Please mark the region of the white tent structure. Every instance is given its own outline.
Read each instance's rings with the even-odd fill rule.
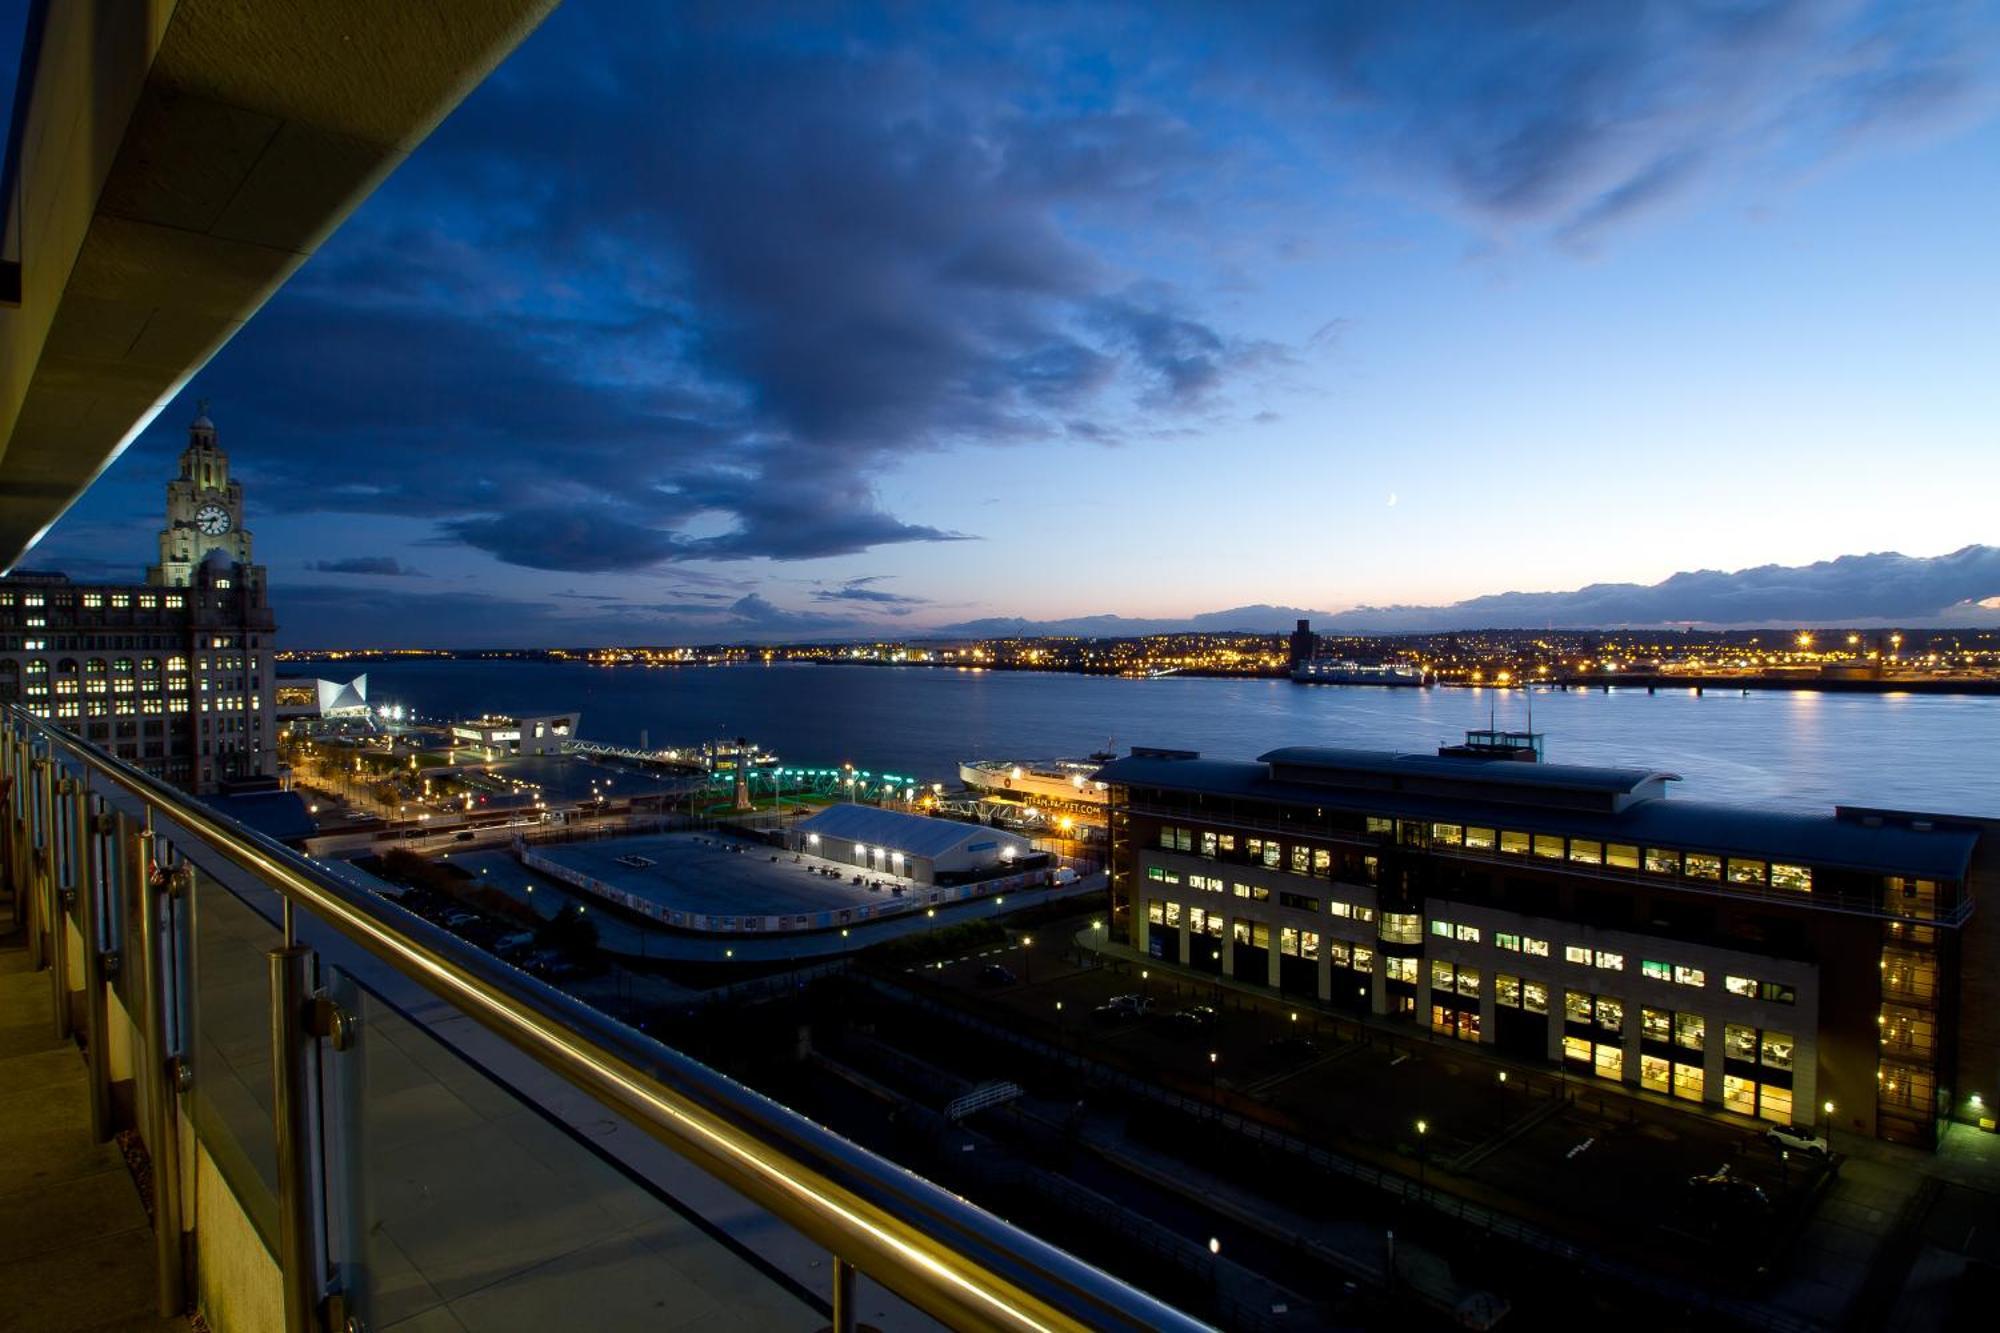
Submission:
[[[1026,838],[994,828],[858,804],[835,804],[794,826],[788,835],[793,848],[827,859],[929,883],[991,870],[1034,855],[1033,844]]]

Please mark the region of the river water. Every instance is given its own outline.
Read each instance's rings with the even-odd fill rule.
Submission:
[[[1520,691],[1298,686],[1286,680],[1136,679],[928,668],[784,664],[670,668],[592,667],[577,662],[419,661],[287,665],[287,675],[368,676],[371,702],[409,705],[426,716],[581,711],[580,733],[591,740],[662,747],[742,734],[802,767],[839,764],[910,774],[923,781],[954,781],[960,759],[1074,756],[1137,744],[1198,750],[1213,758],[1249,758],[1281,744],[1315,744],[1427,751],[1495,718],[1503,728],[1525,728],[1527,699]],[[1677,796],[1821,811],[1840,803],[2000,817],[2000,697],[1758,691],[1614,690],[1539,691],[1533,695],[1533,726],[1546,734],[1548,761],[1661,768],[1682,775]]]

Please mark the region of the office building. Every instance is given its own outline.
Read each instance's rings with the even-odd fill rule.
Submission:
[[[1992,882],[1995,836],[1986,820],[1848,807],[1803,814],[1667,799],[1668,772],[1539,763],[1539,738],[1480,734],[1431,755],[1288,746],[1245,763],[1204,759],[1194,752],[1138,749],[1099,772],[1111,786],[1113,931],[1153,958],[1398,1022],[1645,1093],[1763,1121],[1812,1123],[1908,1143],[1934,1144],[1942,1122],[1955,1118],[1990,1128],[2000,1045],[1994,1014],[1995,923],[1974,910],[1980,886]]]

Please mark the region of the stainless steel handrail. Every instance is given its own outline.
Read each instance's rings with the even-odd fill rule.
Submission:
[[[553,1073],[629,1118],[649,1134],[925,1313],[955,1328],[990,1330],[1203,1329],[1207,1326],[712,1070],[469,948],[454,949],[445,932],[332,878],[288,850],[18,707],[7,705],[8,719],[84,764],[107,785],[151,806],[370,955],[471,1017]]]

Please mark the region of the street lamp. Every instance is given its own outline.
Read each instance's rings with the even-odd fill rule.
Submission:
[[[1420,1165],[1420,1187],[1427,1190],[1427,1139],[1428,1125],[1426,1120],[1420,1118],[1415,1121],[1415,1129],[1418,1136],[1418,1153]]]

